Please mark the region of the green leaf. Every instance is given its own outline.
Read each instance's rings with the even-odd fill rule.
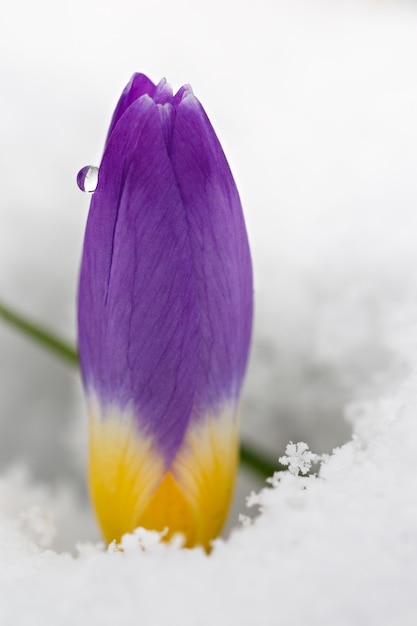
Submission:
[[[0,317],[15,328],[24,334],[61,357],[73,365],[78,364],[78,356],[76,350],[68,343],[48,330],[36,324],[31,320],[17,313],[9,307],[0,302]]]
[[[241,464],[259,476],[265,479],[272,476],[276,471],[284,471],[288,469],[286,466],[281,465],[278,461],[274,461],[266,455],[258,450],[254,449],[249,443],[241,442],[240,449],[240,456]]]

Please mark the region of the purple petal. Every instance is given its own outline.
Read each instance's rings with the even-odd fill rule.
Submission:
[[[199,312],[186,215],[166,149],[157,107],[149,97],[144,96],[129,106],[110,137],[100,168],[98,187],[92,199],[86,233],[79,291],[79,342],[82,370],[87,387],[96,393],[104,405],[114,403],[123,408],[133,404],[145,430],[153,434],[167,460],[171,459],[183,439],[192,408],[198,371],[199,331]]]
[[[151,434],[169,466],[181,444],[190,422],[237,401],[247,360],[252,319],[252,279],[250,255],[241,206],[234,181],[218,140],[205,113],[189,87],[183,87],[174,97],[165,80],[156,85],[137,73],[124,91],[113,117],[87,224],[79,291],[79,347],[83,377],[89,392],[97,395],[103,407],[114,405],[133,409],[140,427]]]
[[[200,312],[200,373],[197,385],[195,405],[198,413],[205,408],[218,406],[226,399],[236,399],[239,393],[247,361],[251,333],[253,300],[251,259],[242,210],[237,190],[223,151],[211,125],[201,105],[190,91],[186,89],[177,107],[172,140],[171,160],[187,217]]]
[[[146,76],[143,74],[137,73],[132,76],[130,81],[123,91],[121,96],[118,102],[112,118],[107,136],[106,145],[115,126],[123,114],[132,103],[142,96],[146,94],[153,98],[156,88],[156,87],[152,81]]]

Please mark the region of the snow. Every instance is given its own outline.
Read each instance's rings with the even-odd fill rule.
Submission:
[[[112,623],[115,619],[124,624],[146,623],[159,624],[169,619],[182,624],[276,624],[280,619],[292,624],[413,624],[415,619],[415,581],[417,574],[417,476],[414,470],[417,430],[415,421],[416,381],[412,378],[389,397],[356,410],[357,427],[354,438],[323,461],[318,475],[300,476],[287,472],[249,500],[261,508],[261,515],[251,524],[235,529],[228,541],[218,540],[210,557],[200,549],[184,550],[177,538],[169,545],[160,542],[158,533],[140,530],[124,538],[121,547],[86,544],[78,546],[78,555],[60,554],[44,548],[45,537],[49,532],[50,520],[32,508],[28,509],[24,526],[19,525],[8,501],[14,502],[35,487],[14,481],[7,495],[2,485],[1,563],[0,572],[2,601],[0,607],[1,623],[23,623],[33,615],[39,622],[69,624],[76,618],[87,624]]]
[[[74,184],[80,167],[98,162],[110,117],[120,91],[134,71],[144,71],[155,81],[165,75],[175,88],[188,81],[203,103],[225,148],[242,196],[252,248],[256,285],[256,321],[251,360],[242,405],[243,436],[293,468],[260,486],[243,471],[229,535],[217,541],[209,557],[200,550],[183,550],[178,539],[167,545],[154,533],[140,532],[124,538],[122,548],[101,545],[85,491],[86,415],[78,374],[0,323],[0,624],[36,624],[215,624],[412,625],[416,624],[417,536],[417,284],[414,269],[417,265],[417,80],[417,4],[403,0],[282,0],[193,2],[160,0],[143,6],[131,0],[60,3],[23,1],[0,8],[0,111],[2,203],[0,237],[0,298],[74,340],[76,282],[88,200]]]
[[[285,455],[279,458],[280,463],[288,467],[289,472],[297,476],[299,473],[306,474],[310,472],[313,463],[318,460],[319,456],[308,450],[308,445],[304,442],[295,443],[291,442],[286,446]],[[269,479],[273,485],[279,473],[276,473]]]

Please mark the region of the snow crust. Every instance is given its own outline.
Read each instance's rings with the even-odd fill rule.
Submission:
[[[52,624],[246,625],[413,626],[417,623],[417,419],[417,79],[417,4],[399,0],[261,0],[257,2],[228,0],[139,3],[127,0],[60,3],[23,1],[0,8],[1,139],[0,298],[75,341],[76,282],[88,201],[77,189],[74,176],[83,165],[97,163],[115,102],[133,71],[143,71],[156,81],[165,75],[176,89],[189,82],[204,105],[228,155],[244,204],[255,267],[256,326],[242,407],[243,436],[287,464],[290,471],[277,474],[261,485],[242,472],[229,536],[216,541],[211,554],[183,549],[179,538],[167,546],[157,534],[140,531],[125,537],[121,546],[103,547],[91,515],[85,490],[86,416],[78,374],[0,323],[0,625]]]
[[[277,624],[281,618],[291,624],[414,624],[416,605],[414,589],[417,572],[417,475],[415,471],[415,451],[417,443],[416,406],[416,380],[413,376],[388,397],[354,408],[354,437],[322,461],[318,473],[305,476],[288,472],[276,474],[271,485],[248,497],[250,505],[260,507],[261,514],[252,522],[235,529],[227,541],[217,540],[209,557],[200,549],[184,550],[179,537],[168,545],[161,542],[158,534],[140,529],[132,535],[125,536],[120,547],[78,543],[76,556],[46,549],[54,531],[49,511],[58,508],[53,496],[43,496],[43,508],[30,503],[39,501],[39,488],[15,476],[4,477],[0,485],[0,569],[1,593],[0,616],[3,623],[24,624],[35,614],[38,623],[71,624],[75,618],[86,624],[109,624],[117,620],[124,624],[158,624],[168,620],[181,624]]]

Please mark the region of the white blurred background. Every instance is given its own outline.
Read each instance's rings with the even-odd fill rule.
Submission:
[[[0,5],[0,299],[75,343],[75,308],[78,267],[89,200],[75,185],[76,172],[85,164],[98,164],[111,115],[121,91],[134,71],[145,72],[154,82],[165,76],[175,89],[189,82],[207,111],[226,152],[243,201],[251,243],[255,273],[256,318],[252,354],[242,406],[242,428],[245,439],[277,458],[290,440],[307,442],[315,452],[328,451],[349,439],[350,427],[344,415],[349,404],[378,394],[407,372],[408,362],[396,356],[395,346],[401,340],[414,350],[417,313],[417,245],[417,2],[372,0],[212,0],[208,2],[186,0],[61,2],[21,0]],[[0,470],[23,463],[35,479],[51,485],[70,483],[82,503],[85,498],[86,414],[77,372],[0,322]],[[251,485],[242,482],[237,509]]]

